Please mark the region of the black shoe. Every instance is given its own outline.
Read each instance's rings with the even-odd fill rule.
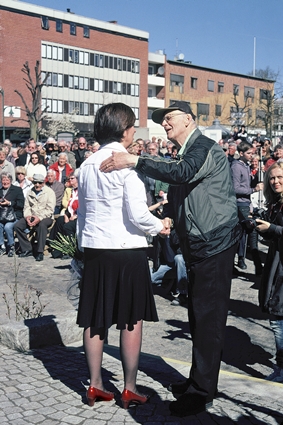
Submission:
[[[212,401],[208,401],[204,398],[198,395],[192,394],[187,394],[187,393],[180,396],[177,401],[174,401],[169,404],[169,408],[172,414],[176,416],[181,417],[193,415],[206,411],[208,408],[212,407],[213,403]]]
[[[64,253],[61,257],[61,261],[62,260],[72,259],[71,258],[69,255],[65,254]]]
[[[11,245],[8,251],[8,257],[13,257],[15,253],[15,248],[12,244],[12,247]]]
[[[31,251],[23,251],[25,252],[21,252],[18,256],[21,258],[28,257],[33,255],[33,252]]]
[[[174,394],[183,394],[186,392],[190,385],[190,381],[189,379],[185,379],[187,380],[177,383],[170,383],[168,387],[168,390]]]
[[[43,261],[44,257],[43,253],[38,253],[38,254],[35,258],[36,261]]]
[[[238,260],[238,267],[243,270],[246,270],[247,268],[247,266],[245,262],[243,257],[240,257]]]

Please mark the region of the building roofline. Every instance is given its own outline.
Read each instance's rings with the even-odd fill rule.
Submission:
[[[41,6],[31,4],[26,2],[15,0],[1,0],[0,9],[5,10],[12,11],[32,16],[47,16],[51,20],[61,19],[65,23],[72,22],[82,26],[86,25],[95,30],[133,38],[149,42],[148,41],[149,37],[149,33],[144,31],[135,29],[113,23],[86,17],[70,12],[65,12]]]
[[[193,68],[206,71],[210,71],[215,72],[220,74],[231,75],[247,78],[259,81],[262,81],[270,83],[275,83],[276,81],[277,80],[265,79],[263,78],[250,75],[237,73],[235,72],[228,71],[216,69],[202,66],[193,64],[189,62],[183,61],[174,60],[166,59],[166,62],[170,64],[177,65],[189,68]]]

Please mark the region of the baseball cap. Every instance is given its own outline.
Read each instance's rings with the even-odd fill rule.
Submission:
[[[152,120],[156,123],[161,124],[166,113],[177,110],[179,110],[188,114],[192,115],[192,118],[195,119],[195,117],[194,113],[193,113],[190,105],[189,102],[181,101],[176,101],[172,103],[171,103],[169,107],[155,110],[152,114]]]

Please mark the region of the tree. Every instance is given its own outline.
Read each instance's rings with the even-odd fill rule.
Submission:
[[[21,99],[24,106],[21,110],[26,114],[26,118],[16,118],[12,120],[12,122],[19,121],[24,121],[29,124],[30,132],[30,137],[36,139],[37,141],[37,137],[40,132],[40,124],[46,116],[47,106],[41,111],[41,94],[42,88],[46,81],[49,76],[49,73],[46,74],[42,81],[41,77],[40,62],[36,60],[36,64],[34,69],[35,73],[35,79],[32,78],[30,69],[28,61],[26,61],[21,70],[26,76],[22,79],[25,81],[27,89],[28,89],[31,95],[31,101],[26,99],[20,91],[16,90],[15,91]]]
[[[51,137],[56,138],[57,134],[60,132],[70,132],[74,134],[75,135],[79,133],[79,130],[76,128],[69,115],[64,114],[61,119],[55,120],[49,119],[47,118],[48,122],[46,126],[47,127],[40,130],[40,134],[42,134],[48,137]],[[77,112],[75,111],[74,110],[73,115]]]

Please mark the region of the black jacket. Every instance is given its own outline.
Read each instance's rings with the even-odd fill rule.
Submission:
[[[212,140],[201,134],[200,130],[196,129],[188,141],[184,153],[175,160],[165,160],[161,158],[151,158],[139,157],[136,169],[144,174],[156,179],[169,183],[168,202],[164,207],[164,214],[173,219],[175,228],[179,236],[181,249],[185,260],[189,264],[197,262],[224,251],[234,245],[240,237],[241,231],[238,221],[236,199],[232,184],[229,164],[221,147]]]
[[[19,187],[15,186],[12,184],[6,194],[5,199],[11,202],[11,205],[14,209],[17,219],[19,219],[23,217],[23,213],[24,203],[25,201],[22,189]],[[4,197],[3,196],[3,189],[0,189],[0,198]]]

